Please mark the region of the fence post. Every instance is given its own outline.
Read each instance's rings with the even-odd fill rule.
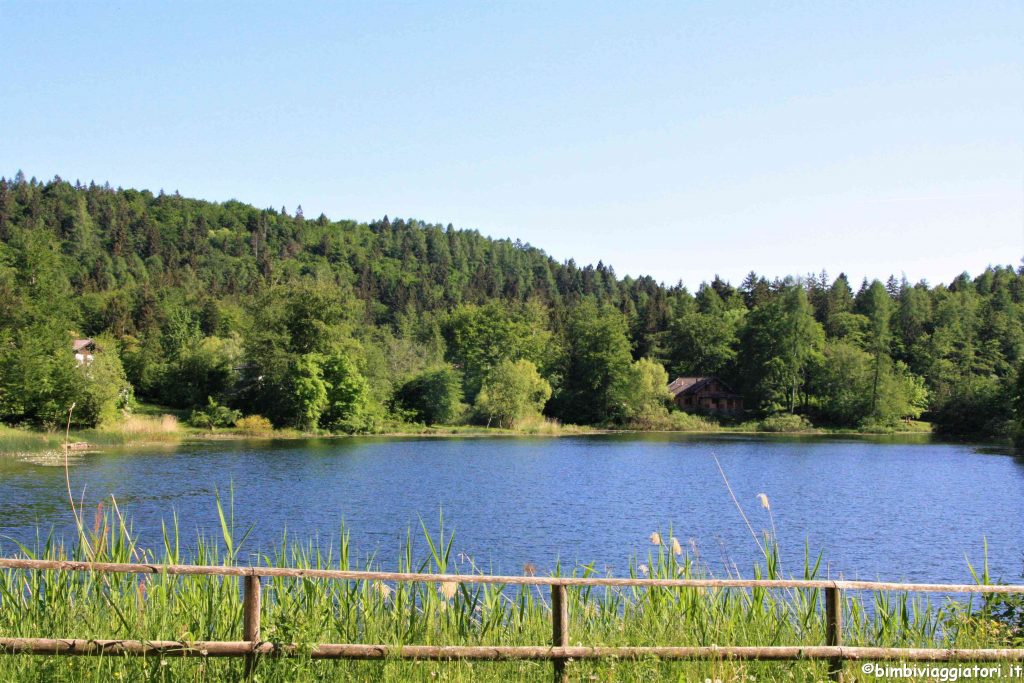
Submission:
[[[554,647],[568,647],[568,626],[567,593],[565,585],[557,584],[551,584],[551,601],[553,632],[552,642]],[[568,679],[566,668],[566,659],[556,657],[553,661],[554,669],[554,683],[566,683]]]
[[[256,575],[248,575],[244,577],[243,600],[243,640],[248,641],[254,650],[260,638],[261,592],[260,577]],[[253,652],[245,656],[245,677],[250,678],[255,664],[256,656]]]
[[[826,622],[826,646],[839,646],[843,645],[842,630],[842,596],[839,588],[834,586],[825,589]],[[843,658],[836,657],[829,660],[828,665],[828,672],[829,680],[843,682]]]

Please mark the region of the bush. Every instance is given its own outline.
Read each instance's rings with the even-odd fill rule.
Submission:
[[[241,433],[253,435],[263,435],[273,433],[273,426],[269,419],[259,415],[250,415],[240,418],[235,422],[235,426]]]
[[[669,414],[669,429],[676,431],[715,431],[720,428],[719,424],[712,419],[707,417],[679,411],[676,411]]]
[[[938,433],[944,436],[965,437],[975,437],[992,436],[1010,438],[1014,432],[1013,390],[1008,381],[1001,381],[995,378],[974,377],[964,379],[958,382],[952,394],[939,400],[939,404],[933,415],[933,422]]]
[[[764,418],[758,425],[758,431],[769,432],[797,432],[810,430],[814,427],[807,419],[799,415],[784,413],[780,413]]]
[[[716,431],[720,429],[720,425],[712,418],[680,411],[648,414],[635,417],[627,421],[624,426],[630,429],[642,431],[665,431],[698,432]]]
[[[197,409],[193,411],[189,419],[189,424],[195,427],[210,429],[233,426],[242,416],[241,412],[217,403],[212,397],[208,397],[208,402],[205,409]]]
[[[452,424],[465,409],[462,399],[461,378],[459,373],[449,366],[443,366],[422,373],[405,383],[396,394],[397,413],[404,418],[429,425],[436,424]]]

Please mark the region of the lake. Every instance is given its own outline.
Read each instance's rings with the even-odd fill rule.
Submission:
[[[989,568],[994,579],[1020,582],[1024,545],[1024,458],[997,448],[932,442],[926,439],[750,436],[736,435],[623,434],[554,438],[361,438],[294,441],[228,441],[73,455],[70,474],[76,497],[84,493],[87,525],[97,502],[114,494],[143,546],[159,548],[161,524],[176,512],[184,539],[220,534],[214,496],[233,497],[237,527],[254,527],[244,549],[268,550],[279,544],[286,529],[289,539],[336,545],[343,521],[356,557],[372,555],[385,567],[393,567],[409,530],[422,551],[420,519],[435,533],[442,510],[446,530],[455,529],[453,551],[487,572],[520,573],[528,562],[545,574],[560,560],[564,566],[593,562],[596,571],[622,573],[633,555],[647,556],[651,532],[672,533],[715,574],[723,577],[732,566],[748,577],[759,551],[716,466],[716,455],[756,533],[776,525],[784,572],[801,573],[805,546],[824,556],[822,573],[834,578],[970,582],[967,558],[980,569],[987,540]],[[0,552],[10,556],[18,550],[13,541],[34,544],[37,530],[53,529],[71,539],[73,527],[60,459],[5,455],[0,457]],[[758,502],[759,493],[767,494],[773,518]]]

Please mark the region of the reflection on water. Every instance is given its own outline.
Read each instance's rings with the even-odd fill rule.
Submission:
[[[970,581],[967,560],[980,567],[986,539],[992,576],[1009,581],[1020,579],[1024,530],[1024,460],[999,449],[886,437],[872,439],[728,435],[709,437],[666,434],[558,438],[375,438],[207,443],[145,452],[71,453],[72,490],[90,506],[114,493],[144,546],[159,547],[161,523],[176,513],[185,539],[220,533],[213,494],[232,490],[239,527],[253,526],[247,549],[271,549],[287,530],[289,538],[336,545],[343,521],[357,556],[373,555],[386,566],[396,558],[409,528],[416,538],[421,521],[436,530],[442,509],[446,528],[455,527],[454,551],[472,559],[481,570],[519,573],[527,562],[546,572],[559,560],[565,565],[594,562],[597,570],[623,572],[630,557],[649,553],[651,532],[670,533],[719,575],[735,565],[748,574],[758,549],[727,491],[712,456],[717,456],[756,533],[770,528],[772,519],[758,501],[761,493],[769,497],[786,573],[802,571],[805,547],[824,554],[823,571],[834,577],[895,580]],[[0,536],[0,552],[14,553],[10,539],[33,543],[38,527],[72,535],[61,453],[39,457],[0,458]]]

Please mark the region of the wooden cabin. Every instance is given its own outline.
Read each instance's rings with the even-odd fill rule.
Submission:
[[[687,412],[695,412],[728,415],[740,414],[743,410],[743,399],[741,395],[735,392],[727,385],[716,377],[679,377],[668,385],[668,389],[678,407]]]
[[[94,340],[88,338],[84,339],[73,339],[72,348],[75,358],[79,365],[89,365],[94,359],[94,354],[96,350],[96,346]]]

